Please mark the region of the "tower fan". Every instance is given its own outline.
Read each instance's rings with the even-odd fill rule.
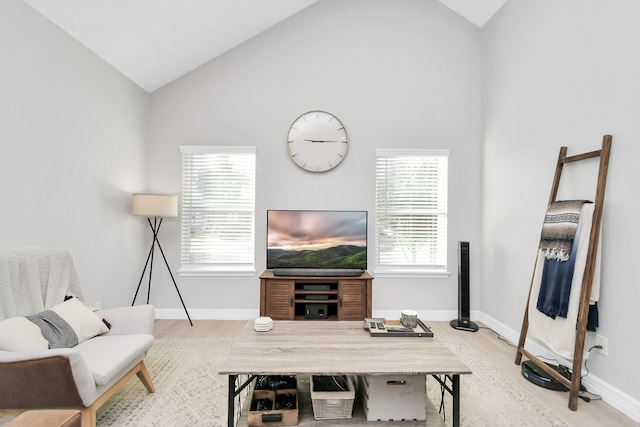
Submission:
[[[470,280],[469,257],[469,242],[459,240],[458,245],[458,318],[450,321],[450,326],[456,329],[474,332],[478,331],[479,327],[475,323],[470,320]]]

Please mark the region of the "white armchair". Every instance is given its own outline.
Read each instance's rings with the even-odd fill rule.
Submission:
[[[73,296],[83,302],[82,292],[69,250],[57,248],[22,248],[0,251],[0,385],[0,413],[15,414],[30,409],[72,408],[82,410],[82,427],[94,427],[96,423],[96,410],[136,374],[150,393],[154,391],[154,386],[143,360],[153,343],[154,307],[145,305],[90,312],[83,312],[104,333],[86,340],[84,334],[93,335],[95,330],[75,318],[71,318],[58,307],[70,305],[63,302],[66,296]],[[25,317],[46,311],[60,314],[75,332],[81,342],[69,348],[40,348],[45,330],[36,340],[28,338],[35,326]],[[26,327],[19,337],[9,335],[18,333],[15,324]],[[102,327],[102,319],[106,320],[111,328]]]

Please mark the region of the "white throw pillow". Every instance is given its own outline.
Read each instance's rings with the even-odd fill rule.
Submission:
[[[0,350],[11,351],[35,351],[50,348],[71,347],[97,335],[108,332],[109,328],[99,317],[76,298],[71,298],[66,301],[47,310],[27,317],[10,318],[0,322]]]
[[[39,327],[35,324],[23,317],[15,317],[0,321],[0,350],[21,352],[43,350],[48,349],[48,342],[43,336]]]
[[[88,339],[109,331],[109,329],[103,321],[92,311],[74,296],[66,301],[51,308],[50,310],[55,312],[72,327],[78,338],[78,344]]]

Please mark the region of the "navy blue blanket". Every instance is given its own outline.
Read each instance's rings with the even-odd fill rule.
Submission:
[[[544,314],[554,319],[558,316],[565,318],[567,317],[568,308],[575,263],[580,231],[580,223],[578,225],[569,255],[569,257],[566,261],[545,258],[536,308]]]

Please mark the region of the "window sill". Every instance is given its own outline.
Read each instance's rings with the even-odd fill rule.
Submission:
[[[233,267],[227,266],[221,267],[203,266],[197,267],[195,266],[181,267],[178,271],[179,276],[186,277],[199,277],[197,276],[208,277],[214,276],[223,277],[247,277],[256,275],[256,271],[254,267]]]
[[[406,267],[391,267],[387,266],[383,267],[375,267],[374,273],[374,277],[379,278],[391,277],[396,278],[427,278],[436,279],[449,278],[451,274],[448,270],[444,268],[442,269]]]

